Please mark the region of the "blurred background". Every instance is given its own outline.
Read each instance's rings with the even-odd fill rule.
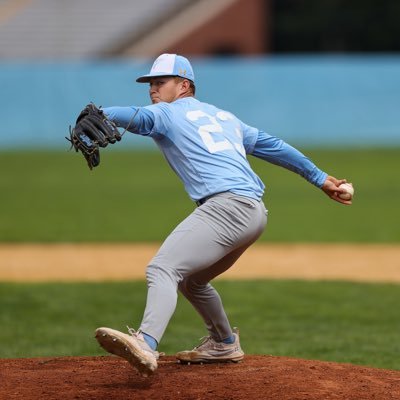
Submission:
[[[0,105],[2,125],[0,136],[0,149],[27,147],[65,147],[64,135],[69,124],[73,124],[79,111],[90,101],[100,105],[148,105],[147,86],[134,83],[137,76],[148,71],[154,58],[163,52],[182,53],[192,60],[195,71],[199,98],[230,110],[250,125],[256,126],[297,145],[309,146],[399,146],[400,59],[398,55],[400,48],[399,2],[394,0],[149,0],[115,0],[111,2],[103,0],[0,0]],[[139,140],[139,145],[151,145],[149,140]]]

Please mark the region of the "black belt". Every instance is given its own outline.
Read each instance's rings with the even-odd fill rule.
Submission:
[[[195,203],[197,206],[198,207],[205,203],[210,197],[205,197],[199,200],[195,201]]]
[[[205,203],[207,201],[211,198],[219,194],[224,193],[222,192],[220,193],[216,193],[209,196],[207,196],[203,198],[196,201],[195,202],[195,203],[198,207]]]
[[[196,201],[195,200],[195,204],[199,207],[205,203],[205,202],[214,197],[218,195],[227,194],[231,195],[227,197],[229,197],[235,194],[228,192],[230,191],[224,191],[226,192],[221,192],[210,195]],[[242,196],[250,200],[254,200],[258,201],[256,199],[247,197],[248,196]],[[241,195],[236,195],[239,196]],[[259,199],[258,202],[260,201]]]

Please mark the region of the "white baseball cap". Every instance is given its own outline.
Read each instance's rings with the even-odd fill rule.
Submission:
[[[159,56],[154,62],[151,69],[149,74],[144,75],[136,79],[136,82],[143,83],[149,82],[151,78],[163,76],[176,76],[180,77],[185,78],[194,82],[194,75],[192,67],[188,59],[182,56],[175,54],[168,54],[166,53]]]

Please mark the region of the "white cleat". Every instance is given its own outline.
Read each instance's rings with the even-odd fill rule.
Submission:
[[[191,363],[207,363],[230,362],[240,362],[244,357],[244,353],[241,348],[239,338],[239,330],[236,328],[233,329],[233,335],[235,339],[234,343],[230,344],[226,344],[222,342],[217,342],[210,336],[203,338],[201,343],[192,350],[181,351],[176,354],[177,359],[182,363],[190,364]]]
[[[159,353],[151,349],[145,341],[141,332],[137,332],[132,329],[129,329],[129,334],[124,333],[110,328],[103,327],[96,329],[96,334],[95,336],[100,346],[108,352],[123,358],[143,376],[146,377],[154,373],[157,368],[157,360],[159,357]]]

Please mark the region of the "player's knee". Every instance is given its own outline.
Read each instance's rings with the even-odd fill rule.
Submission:
[[[146,273],[146,278],[148,285],[153,285],[159,283],[171,283],[176,286],[178,285],[182,278],[178,272],[163,265],[158,263],[151,263],[147,266]]]

